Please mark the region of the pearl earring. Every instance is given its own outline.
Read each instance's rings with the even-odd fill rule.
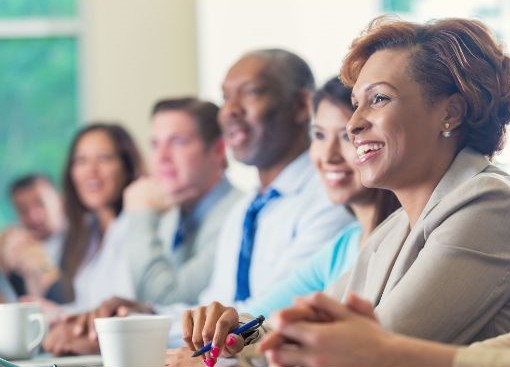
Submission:
[[[451,137],[451,131],[449,131],[450,127],[450,123],[446,122],[444,125],[445,130],[443,132],[442,130],[442,135],[444,138],[448,138]]]

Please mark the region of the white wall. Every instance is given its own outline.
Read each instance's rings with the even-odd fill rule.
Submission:
[[[202,97],[221,102],[220,84],[229,66],[243,53],[254,48],[280,47],[294,51],[310,63],[319,85],[338,72],[343,57],[352,39],[358,35],[372,18],[380,14],[382,0],[359,0],[352,2],[337,0],[197,0],[198,72],[199,93]],[[423,21],[435,18],[448,17],[474,17],[479,18],[495,30],[510,45],[510,0],[465,0],[462,4],[440,0],[414,0],[414,13],[401,15],[403,19],[414,21]],[[253,170],[248,170],[238,164],[233,164],[229,174],[239,186],[247,188],[255,186],[256,182]],[[502,155],[500,159],[510,167],[510,144]]]
[[[257,48],[281,47],[295,52],[309,62],[320,83],[337,73],[343,56],[351,41],[377,13],[379,0],[358,0],[355,5],[337,0],[197,0],[198,52],[199,88],[201,96],[220,100],[220,87],[222,79],[228,68],[242,53]]]
[[[148,116],[151,105],[160,97],[197,93],[202,97],[221,103],[220,85],[227,69],[242,53],[255,48],[281,47],[296,52],[309,62],[320,84],[337,72],[344,53],[350,42],[374,15],[379,0],[361,0],[356,2],[356,15],[338,0],[122,0],[83,0],[84,20],[83,68],[84,82],[83,95],[85,120],[106,119],[119,119],[133,133],[144,150],[148,148]],[[256,176],[254,171],[232,161],[228,174],[238,186],[248,189],[256,185]]]
[[[221,103],[221,82],[230,65],[245,52],[257,48],[281,47],[294,51],[310,63],[319,85],[338,72],[343,57],[350,43],[379,11],[381,0],[359,0],[352,2],[337,0],[101,0],[83,0],[85,13],[84,76],[85,116],[86,120],[102,118],[123,120],[146,150],[148,145],[148,116],[151,105],[159,97],[198,93],[200,97]],[[462,7],[439,0],[419,0],[415,15],[405,18],[420,20],[444,16],[472,16],[475,9],[497,3],[503,4],[502,13],[509,14],[509,0],[467,0]],[[241,188],[250,188],[257,184],[255,172],[233,162],[228,174]],[[501,15],[498,29],[503,34],[510,34],[510,22],[502,22],[509,17]],[[492,25],[494,19],[483,19]]]
[[[376,14],[379,0],[359,0],[354,3],[337,0],[197,0],[198,76],[200,96],[221,103],[221,85],[223,77],[231,64],[245,52],[257,48],[280,47],[297,53],[310,63],[319,85],[332,76],[338,73],[342,58],[351,41]],[[245,188],[253,187],[256,183],[255,172],[238,164],[232,164],[228,174],[238,186]]]
[[[83,64],[83,80],[84,120],[89,121],[98,119],[119,120],[133,133],[143,150],[147,152],[148,142],[148,129],[150,108],[157,99],[163,97],[197,93],[195,0],[83,0],[84,23]]]

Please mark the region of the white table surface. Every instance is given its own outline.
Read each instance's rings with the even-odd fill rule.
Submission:
[[[59,367],[102,367],[102,360],[100,355],[69,356],[63,357],[54,357],[48,354],[44,354],[30,360],[16,361],[12,362],[21,367],[49,367],[55,364]]]

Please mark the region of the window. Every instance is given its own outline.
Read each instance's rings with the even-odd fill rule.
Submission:
[[[412,8],[413,2],[412,0],[382,0],[382,7],[384,12],[389,12],[408,13],[412,11],[413,7]]]
[[[0,184],[0,228],[11,222],[14,218],[7,191],[11,181],[21,175],[34,172],[46,174],[58,185],[69,142],[76,128],[79,117],[79,35],[78,0],[0,0],[0,166],[2,170]]]

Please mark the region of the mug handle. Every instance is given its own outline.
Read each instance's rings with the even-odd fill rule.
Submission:
[[[41,313],[32,313],[34,314],[29,314],[28,318],[30,323],[35,322],[38,324],[38,332],[35,338],[28,345],[28,350],[31,352],[41,344],[44,337],[47,331],[47,327],[45,319],[43,314]]]

